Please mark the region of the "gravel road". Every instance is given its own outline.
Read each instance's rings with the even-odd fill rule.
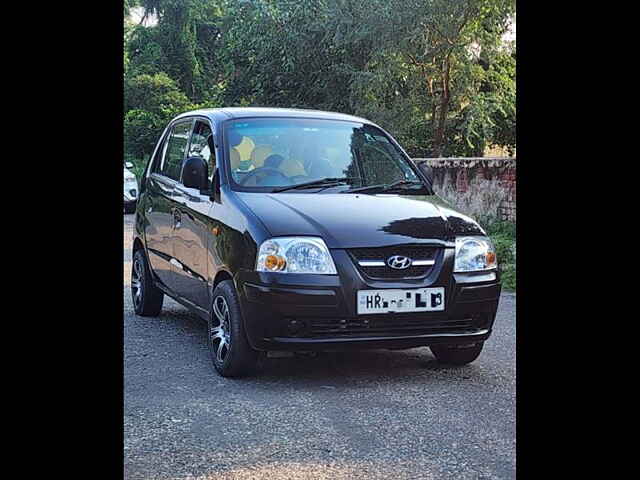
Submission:
[[[134,215],[125,215],[124,249],[124,474],[126,479],[383,479],[515,479],[515,406],[516,370],[515,365],[516,295],[506,293],[502,296],[493,334],[476,363],[463,367],[443,367],[437,364],[428,348],[394,351],[377,350],[361,352],[321,354],[314,358],[266,359],[261,376],[239,380],[225,379],[214,373],[205,345],[205,324],[174,301],[166,298],[161,316],[154,319],[135,316],[130,296],[131,236]]]

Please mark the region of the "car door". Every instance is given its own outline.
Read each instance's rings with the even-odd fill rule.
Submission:
[[[175,198],[179,221],[176,225],[174,231],[174,256],[177,261],[176,268],[176,294],[204,310],[209,310],[209,293],[207,284],[208,272],[208,245],[209,239],[212,235],[212,224],[209,214],[212,203],[210,198],[211,190],[211,183],[209,178],[208,188],[202,191],[198,189],[185,187],[181,182],[175,186]],[[211,125],[207,119],[197,119],[195,123],[188,148],[186,158],[197,156],[202,158],[208,163],[210,173],[215,167],[215,150],[213,146]]]
[[[176,286],[176,272],[174,254],[174,232],[177,221],[176,185],[179,179],[181,166],[185,156],[193,120],[189,119],[185,121],[179,121],[172,125],[162,146],[159,157],[154,165],[147,180],[148,200],[144,205],[145,213],[148,223],[145,232],[149,261],[154,272],[160,281],[170,290],[175,292]]]

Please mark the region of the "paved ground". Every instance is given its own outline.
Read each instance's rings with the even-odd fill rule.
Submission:
[[[222,379],[213,370],[205,346],[205,325],[180,305],[166,298],[162,315],[155,319],[135,316],[129,291],[132,215],[125,215],[124,313],[125,375],[124,459],[126,479],[330,479],[341,478],[446,479],[515,478],[515,364],[516,296],[503,294],[494,332],[478,360],[467,367],[440,367],[428,349],[323,354],[315,358],[267,359],[261,377],[239,380]]]

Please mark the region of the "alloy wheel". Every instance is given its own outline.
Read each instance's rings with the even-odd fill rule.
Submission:
[[[133,265],[132,272],[131,285],[132,295],[134,303],[134,306],[138,307],[142,299],[143,285],[144,272],[142,263],[139,259],[135,259]]]
[[[216,362],[223,363],[229,351],[231,341],[230,330],[230,312],[227,302],[223,296],[217,296],[213,302],[213,310],[214,314],[212,320],[209,330],[209,339],[215,352]]]

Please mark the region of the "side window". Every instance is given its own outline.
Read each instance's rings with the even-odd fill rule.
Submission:
[[[209,123],[197,120],[195,126],[189,147],[189,151],[187,157],[198,156],[204,159],[208,163],[209,179],[211,179],[215,170],[216,165],[215,150],[213,143],[212,132]]]
[[[166,143],[164,156],[160,169],[160,173],[174,180],[179,181],[182,164],[184,159],[192,124],[191,120],[185,122],[181,122],[174,125]]]

